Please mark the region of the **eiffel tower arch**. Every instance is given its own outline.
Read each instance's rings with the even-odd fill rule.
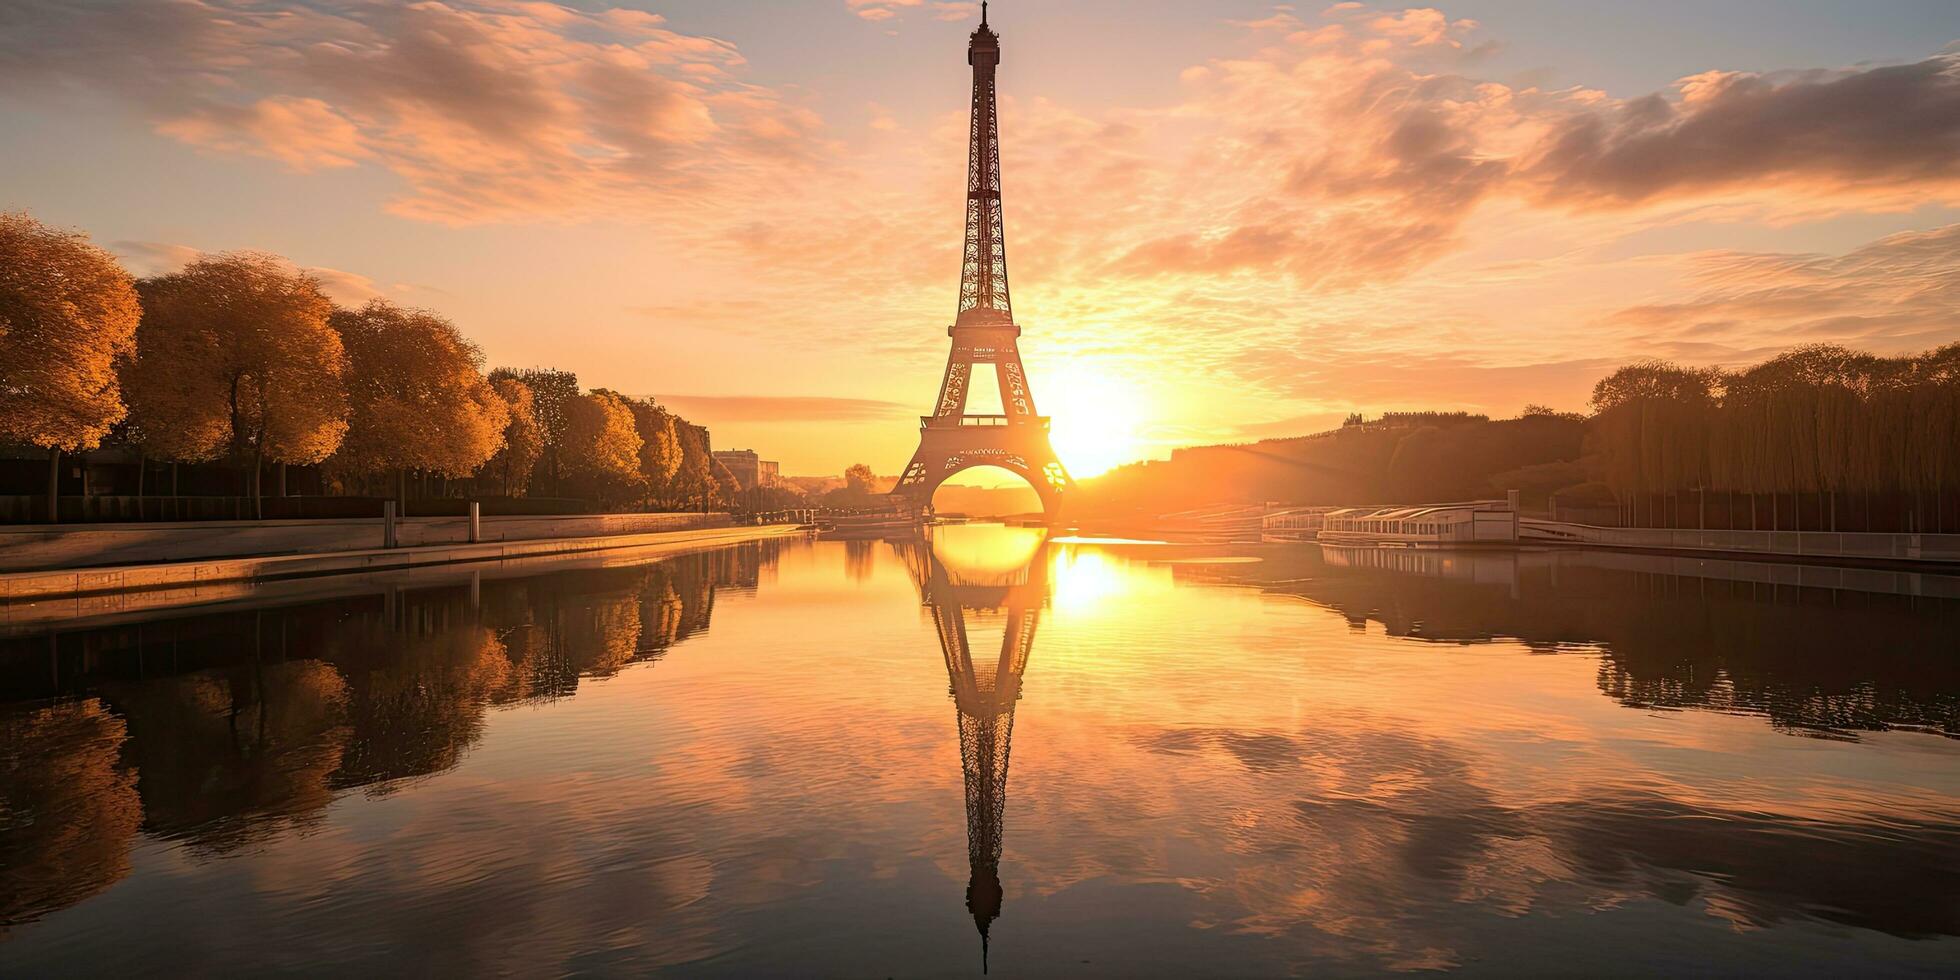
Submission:
[[[1000,57],[999,38],[987,24],[984,3],[981,24],[970,37],[968,58],[973,78],[964,246],[958,310],[954,324],[947,328],[952,344],[933,414],[921,417],[919,445],[891,494],[923,515],[940,483],[960,472],[979,466],[996,466],[1019,475],[1036,491],[1048,519],[1055,522],[1074,483],[1050,445],[1049,418],[1038,414],[1018,348],[1019,328],[1012,315],[1005,254],[995,76]],[[968,388],[990,373],[999,389],[1002,415],[968,414]]]

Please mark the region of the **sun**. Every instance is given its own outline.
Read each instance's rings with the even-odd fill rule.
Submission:
[[[1045,382],[1039,394],[1041,412],[1051,417],[1051,445],[1074,478],[1096,476],[1116,466],[1142,457],[1143,445],[1136,431],[1142,415],[1142,405],[1133,388],[1089,367],[1071,366]]]

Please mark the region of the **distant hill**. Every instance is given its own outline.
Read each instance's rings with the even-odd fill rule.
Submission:
[[[1312,435],[1174,450],[1170,459],[1126,465],[1085,483],[1070,510],[1085,514],[1160,512],[1213,504],[1277,502],[1302,504],[1434,502],[1494,497],[1510,489],[1521,490],[1526,508],[1542,508],[1553,491],[1585,483],[1588,469],[1581,462],[1585,423],[1576,416],[1541,414],[1500,421],[1461,413],[1395,413],[1374,421],[1354,420],[1338,429]]]

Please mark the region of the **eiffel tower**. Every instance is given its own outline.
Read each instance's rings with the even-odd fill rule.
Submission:
[[[1018,474],[1034,488],[1051,523],[1074,484],[1050,445],[1049,418],[1037,414],[1018,348],[1019,329],[1012,316],[1005,259],[995,76],[1000,57],[999,38],[988,26],[983,2],[981,25],[970,35],[968,59],[973,77],[964,251],[957,317],[948,330],[951,340],[949,359],[933,414],[921,417],[920,444],[891,493],[921,516],[929,509],[935,488],[954,474],[974,466],[994,465]],[[968,389],[977,365],[993,367],[1004,415],[967,414]]]
[[[1009,762],[1014,715],[1041,611],[1048,598],[1048,546],[1045,537],[1024,566],[1004,574],[978,577],[953,572],[934,552],[928,538],[891,542],[911,569],[923,603],[931,612],[949,676],[949,692],[956,706],[964,782],[970,873],[965,902],[980,934],[985,972],[990,925],[1000,914],[1004,894],[999,875]],[[985,617],[1004,616],[1000,650],[991,662],[983,651],[977,660],[967,632],[969,612]]]

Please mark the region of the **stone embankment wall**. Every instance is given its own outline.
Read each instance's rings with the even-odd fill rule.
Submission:
[[[188,561],[201,559],[332,552],[380,548],[384,539],[380,518],[127,524],[0,526],[0,572]],[[731,517],[724,513],[654,513],[638,514],[488,517],[481,520],[481,541],[490,542],[652,533],[729,526]],[[398,546],[409,547],[468,542],[468,519],[463,517],[405,518],[398,522]]]

